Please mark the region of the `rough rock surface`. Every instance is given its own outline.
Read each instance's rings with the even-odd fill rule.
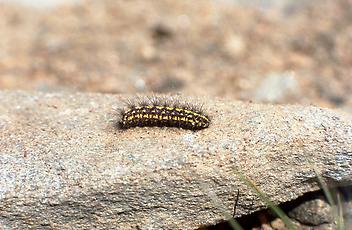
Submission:
[[[304,202],[289,212],[289,216],[295,219],[301,223],[314,226],[321,225],[325,223],[332,223],[333,221],[333,215],[331,206],[324,199],[320,198],[316,198],[316,199]]]
[[[5,91],[0,94],[0,228],[7,229],[117,229],[195,229],[201,226],[214,224],[225,219],[224,213],[218,207],[232,213],[236,191],[241,190],[237,210],[237,217],[263,208],[263,203],[236,175],[237,171],[249,176],[270,199],[278,203],[292,200],[307,192],[319,189],[313,166],[326,178],[328,183],[352,184],[352,126],[351,117],[331,110],[314,107],[263,105],[202,98],[188,98],[192,102],[204,103],[204,107],[213,120],[209,128],[196,132],[172,128],[138,128],[122,131],[115,129],[116,116],[115,109],[121,106],[126,96],[95,94],[81,94],[18,92]],[[215,205],[210,198],[216,196],[220,203]]]

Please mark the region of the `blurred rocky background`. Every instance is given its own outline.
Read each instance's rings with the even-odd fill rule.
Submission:
[[[12,1],[0,0],[0,89],[15,89],[49,91],[82,91],[112,93],[181,93],[187,95],[208,95],[231,99],[269,103],[315,105],[352,111],[352,0],[328,1],[324,0],[310,1],[252,1],[206,0],[201,2],[182,0],[177,1],[167,0],[144,1],[140,0],[124,1],[107,0],[97,1]]]

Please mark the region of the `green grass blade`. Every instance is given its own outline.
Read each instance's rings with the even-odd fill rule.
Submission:
[[[340,230],[345,230],[345,228],[346,230],[344,221],[342,205],[340,196],[341,195],[337,194],[337,216],[338,214],[337,219],[337,229]]]
[[[324,179],[321,176],[316,167],[313,167],[319,183],[329,204],[332,206],[335,206],[335,202],[333,198],[332,194],[329,189],[325,182],[324,183]]]
[[[237,175],[238,174],[241,180],[242,181],[255,192],[268,207],[281,219],[289,230],[296,230],[296,228],[288,216],[276,205],[267,197],[268,196],[259,190],[259,189],[251,180],[241,173],[238,172]]]
[[[332,193],[325,182],[324,181],[324,180],[316,167],[314,166],[313,168],[317,177],[319,184],[323,191],[326,198],[332,209],[333,215],[337,223],[337,230],[344,230],[345,228],[344,223],[342,206],[341,201],[339,194],[337,194],[337,205],[335,202],[333,198],[333,194]]]

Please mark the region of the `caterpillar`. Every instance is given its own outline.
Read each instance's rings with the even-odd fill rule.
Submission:
[[[134,127],[149,127],[153,126],[162,127],[173,127],[186,129],[195,131],[206,128],[210,125],[210,119],[207,115],[203,113],[201,106],[193,105],[189,103],[182,103],[172,98],[155,97],[149,97],[136,103],[132,101],[127,101],[127,108],[120,110],[120,119],[117,126],[121,129],[128,129]]]

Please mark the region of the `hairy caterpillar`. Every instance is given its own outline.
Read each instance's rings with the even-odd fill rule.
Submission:
[[[126,129],[134,127],[147,127],[151,126],[166,127],[174,127],[192,130],[196,131],[197,130],[203,129],[208,127],[210,123],[210,118],[202,112],[202,106],[196,106],[189,103],[182,103],[177,100],[170,98],[158,97],[150,97],[135,103],[131,101],[127,102],[127,108],[120,111],[120,119],[117,126],[121,129]]]

